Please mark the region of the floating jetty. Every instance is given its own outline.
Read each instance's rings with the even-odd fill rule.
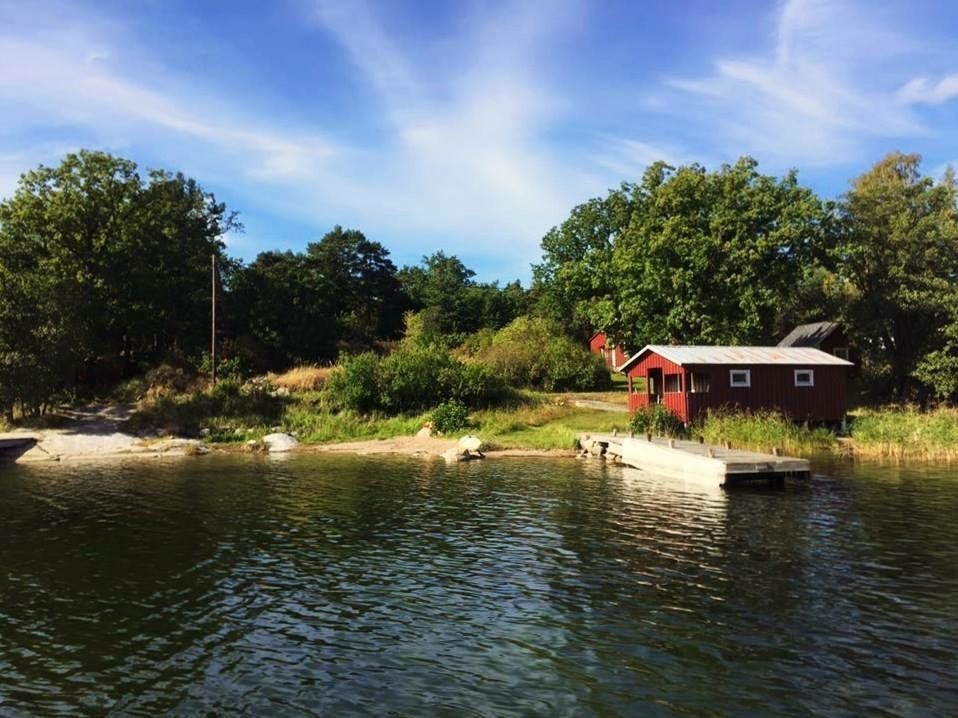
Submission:
[[[688,480],[692,479],[709,481],[724,486],[760,481],[778,482],[787,478],[806,479],[811,475],[809,461],[799,458],[733,449],[730,445],[716,446],[692,441],[644,436],[640,437],[618,434],[591,433],[579,435],[579,446],[590,455],[604,457],[649,473]]]

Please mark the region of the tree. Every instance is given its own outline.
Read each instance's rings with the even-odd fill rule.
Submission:
[[[403,314],[407,307],[395,265],[389,258],[389,252],[380,243],[369,241],[359,230],[343,230],[338,224],[318,242],[307,245],[306,255],[310,270],[322,281],[329,295],[339,327],[338,336],[358,348],[370,347],[377,340],[394,338],[401,331]]]
[[[840,236],[832,255],[833,268],[844,283],[843,292],[848,296],[843,317],[861,349],[872,373],[886,373],[891,393],[900,399],[923,389],[916,380],[933,381],[934,369],[953,366],[947,347],[955,341],[949,328],[955,318],[958,265],[958,216],[956,212],[956,187],[954,175],[949,169],[940,183],[920,174],[920,155],[891,153],[851,183],[852,187],[839,204]]]
[[[784,314],[795,309],[791,299],[824,241],[827,213],[814,193],[798,184],[794,171],[780,180],[757,172],[755,160],[745,157],[712,173],[695,164],[676,169],[661,162],[649,166],[640,184],[624,184],[603,199],[595,199],[574,209],[569,219],[543,239],[544,261],[534,269],[539,307],[565,326],[574,326],[581,334],[599,328],[635,347],[652,342],[669,343],[768,344],[780,332]]]
[[[801,187],[793,171],[780,180],[757,172],[755,160],[747,157],[711,173],[696,164],[675,170],[661,163],[650,167],[634,196],[634,208],[628,226],[613,249],[613,283],[619,311],[619,330],[632,347],[648,343],[768,344],[775,338],[776,322],[802,278],[803,269],[822,240],[825,215],[820,201],[811,190]]]
[[[23,175],[13,196],[0,204],[0,258],[3,270],[0,280],[0,375],[4,395],[10,396],[11,371],[18,376],[30,368],[37,385],[34,406],[40,395],[52,396],[68,377],[67,364],[74,368],[108,356],[120,357],[128,366],[171,350],[190,354],[208,337],[209,274],[210,254],[222,258],[224,232],[239,228],[234,216],[191,179],[155,170],[144,183],[134,163],[102,152],[83,151],[66,156],[58,167],[40,167]],[[30,317],[28,326],[17,321],[17,317]]]
[[[585,339],[595,328],[610,329],[618,323],[618,310],[613,283],[612,255],[615,244],[628,225],[633,209],[632,198],[636,190],[635,185],[623,184],[619,189],[610,191],[606,198],[596,198],[574,208],[567,220],[547,233],[542,241],[543,259],[533,267],[533,291],[538,311],[566,327],[572,326],[572,332]]]

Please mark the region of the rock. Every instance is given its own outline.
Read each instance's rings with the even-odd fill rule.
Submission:
[[[298,446],[298,441],[291,435],[284,433],[272,433],[262,437],[262,441],[269,453],[280,453],[292,451]]]
[[[474,452],[479,453],[482,447],[482,441],[478,437],[471,435],[465,435],[458,442],[457,448],[461,451],[470,453]]]
[[[425,426],[419,430],[416,435],[417,438],[430,438],[432,435],[432,430],[429,426]]]
[[[449,463],[454,463],[468,461],[477,458],[482,458],[482,454],[473,454],[468,451],[465,451],[457,447],[453,447],[443,452],[442,457]]]

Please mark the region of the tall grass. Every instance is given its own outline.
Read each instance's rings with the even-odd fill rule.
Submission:
[[[958,460],[958,408],[939,408],[931,411],[923,412],[914,407],[862,410],[852,419],[851,430],[855,455],[863,457],[892,457],[896,458]]]
[[[274,386],[284,388],[292,392],[308,392],[321,390],[335,367],[329,366],[322,366],[305,364],[294,367],[280,374],[272,374],[267,375],[270,382]]]
[[[788,454],[804,456],[837,450],[838,446],[834,434],[824,428],[807,428],[786,419],[774,411],[748,413],[736,412],[711,412],[697,432],[707,443],[720,444],[729,440],[735,447],[767,452],[778,447]]]

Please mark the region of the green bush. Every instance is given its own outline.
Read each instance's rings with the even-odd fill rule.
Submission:
[[[381,370],[381,359],[370,351],[357,355],[344,357],[328,378],[324,387],[324,395],[329,406],[335,409],[349,409],[361,412],[368,412],[381,408],[380,378]]]
[[[457,400],[453,400],[442,403],[433,410],[431,417],[432,428],[436,431],[442,433],[450,433],[458,431],[466,427],[468,419],[468,410],[464,404]]]
[[[382,359],[370,353],[345,358],[328,378],[324,390],[325,404],[335,410],[351,410],[365,413],[376,411],[395,414],[425,411],[446,401],[456,400],[468,407],[488,406],[511,398],[511,393],[502,380],[488,367],[473,363],[465,364],[449,354],[448,350],[435,345],[420,346],[406,345]]]
[[[687,431],[681,419],[661,404],[655,404],[637,409],[630,423],[630,431],[639,434],[651,434],[655,436],[682,437],[687,435]]]
[[[487,347],[476,352],[476,358],[488,366],[510,386],[552,391],[584,391],[608,388],[611,384],[610,375],[602,359],[565,335],[561,327],[545,319],[525,316],[517,319],[496,333]]]

